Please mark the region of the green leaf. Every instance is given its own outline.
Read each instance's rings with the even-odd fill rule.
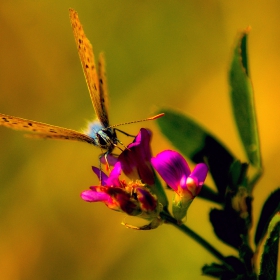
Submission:
[[[247,236],[244,236],[243,239],[243,243],[239,248],[239,259],[242,260],[243,263],[246,268],[246,270],[249,274],[257,276],[254,272],[254,270],[252,266],[252,260],[254,256],[254,253],[248,242],[248,240]]]
[[[225,258],[225,263],[223,264],[212,263],[211,265],[204,265],[202,268],[202,272],[204,275],[208,275],[217,278],[225,280],[232,279],[255,279],[250,277],[249,276],[246,271],[246,269],[243,263],[237,258],[233,256],[229,256]],[[245,278],[241,277],[245,275]]]
[[[238,213],[233,209],[228,206],[224,209],[211,209],[210,214],[210,221],[213,227],[215,233],[219,239],[236,249],[239,249],[242,244],[242,236],[247,235],[247,230],[246,221],[240,217]]]
[[[205,162],[208,164],[210,172],[217,187],[220,197],[223,199],[229,178],[228,177],[230,167],[234,160],[233,155],[216,139],[202,127],[190,118],[178,112],[168,109],[163,109],[165,116],[156,120],[162,132],[180,152],[197,163],[201,162]]]
[[[270,195],[265,202],[262,209],[260,217],[258,223],[255,235],[255,243],[257,246],[266,233],[270,222],[276,213],[280,211],[280,188],[278,188],[272,193]]]
[[[275,223],[274,218],[271,222],[271,227],[273,228],[270,233],[269,237],[266,242],[264,247],[264,251],[262,257],[261,265],[261,269],[259,277],[259,280],[275,280],[277,275],[277,266],[278,254],[279,246],[280,224],[280,218],[278,214],[278,217],[275,217],[276,222]]]
[[[238,130],[249,161],[252,165],[258,168],[262,167],[261,159],[259,139],[254,103],[253,89],[249,75],[247,52],[247,39],[249,28],[241,33],[235,48],[229,73],[229,81],[231,89],[230,92],[232,103],[233,111]]]
[[[231,190],[232,191],[237,192],[240,185],[245,186],[246,186],[246,177],[248,166],[248,164],[246,163],[242,163],[238,160],[235,160],[231,166],[229,174],[229,187]]]
[[[202,271],[203,275],[205,275],[212,276],[212,277],[221,279],[221,276],[225,273],[226,269],[224,265],[213,263],[210,265],[205,265],[202,267]],[[234,276],[236,276],[235,274]]]

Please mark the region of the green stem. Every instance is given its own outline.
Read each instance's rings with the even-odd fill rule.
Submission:
[[[183,224],[178,224],[177,220],[175,219],[167,213],[162,211],[161,216],[167,223],[171,224],[192,238],[197,242],[209,252],[214,256],[221,261],[230,269],[232,269],[231,267],[227,262],[226,258],[215,248],[208,242],[202,237],[185,225]]]
[[[257,182],[261,177],[263,173],[263,169],[261,168],[259,168],[250,180],[248,186],[250,189],[251,192],[253,188]]]

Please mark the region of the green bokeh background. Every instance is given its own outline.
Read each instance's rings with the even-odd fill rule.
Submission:
[[[75,129],[79,129],[94,115],[75,45],[68,16],[68,7],[76,9],[96,54],[103,50],[106,56],[110,101],[110,120],[112,124],[148,117],[162,107],[175,108],[190,115],[211,131],[241,159],[245,159],[232,117],[228,93],[227,72],[237,32],[251,24],[252,30],[249,36],[249,61],[255,92],[256,109],[258,117],[265,174],[255,192],[253,213],[256,221],[265,198],[280,182],[279,174],[280,156],[279,140],[280,105],[280,81],[279,77],[280,59],[279,45],[280,41],[280,2],[276,0],[262,1],[245,0],[228,1],[202,0],[190,1],[114,1],[110,0],[30,1],[12,1],[0,2],[0,112]],[[84,203],[79,197],[81,191],[98,182],[91,170],[91,165],[97,165],[99,150],[81,143],[62,141],[35,141],[22,137],[22,133],[0,127],[0,225],[0,278],[5,280],[56,279],[62,280],[129,279],[211,279],[201,275],[201,266],[216,260],[196,243],[171,226],[164,225],[153,231],[143,232],[129,230],[119,224],[124,221],[139,225],[139,221],[109,210],[104,205]],[[217,240],[208,221],[208,211],[214,204],[197,199],[189,210],[187,223],[191,228],[198,231],[224,254],[235,254],[234,250]],[[155,122],[125,126],[124,131],[134,134],[143,126],[151,128],[154,132],[153,154],[172,146],[160,135]],[[120,139],[127,144],[130,140],[121,134]]]

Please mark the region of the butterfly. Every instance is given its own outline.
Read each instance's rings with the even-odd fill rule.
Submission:
[[[98,119],[88,124],[87,130],[81,132],[61,127],[21,118],[0,113],[0,125],[8,127],[17,130],[32,132],[31,137],[53,139],[72,140],[85,142],[101,148],[102,151],[106,150],[105,156],[111,153],[118,143],[122,143],[117,139],[116,130],[117,130],[127,135],[130,135],[120,130],[114,128],[116,126],[110,126],[108,115],[108,96],[104,56],[101,52],[99,56],[98,65],[98,69],[96,68],[93,50],[90,42],[86,36],[76,11],[70,8],[69,13],[74,36],[83,70],[91,99],[97,118]],[[163,114],[158,115],[144,120],[135,121],[123,124],[152,120],[162,116]]]

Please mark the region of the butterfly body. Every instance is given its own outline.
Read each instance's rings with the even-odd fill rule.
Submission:
[[[116,145],[117,145],[118,141],[115,129],[108,127],[110,128],[105,128],[97,119],[96,121],[89,123],[88,126],[87,131],[86,129],[85,134],[92,138],[94,142],[94,145],[98,146],[102,149],[107,150],[107,153],[111,153]]]

